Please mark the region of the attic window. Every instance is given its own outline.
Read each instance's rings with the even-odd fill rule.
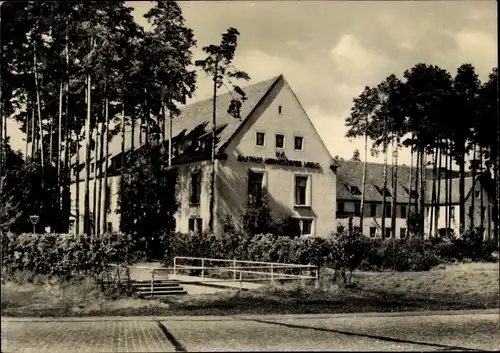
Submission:
[[[390,191],[386,188],[385,189],[385,197],[391,197],[391,195]],[[384,195],[384,189],[382,188],[377,188],[377,189],[381,195]]]
[[[418,198],[418,192],[416,190],[412,190],[410,193],[410,197],[413,198]]]
[[[361,192],[357,186],[351,186],[349,187],[350,191],[351,194],[356,196],[357,195],[361,195]]]
[[[279,105],[278,110],[278,111],[281,116],[282,112],[282,105]]]

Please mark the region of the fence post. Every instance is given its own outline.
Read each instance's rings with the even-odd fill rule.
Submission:
[[[153,269],[152,268],[151,275],[152,273],[151,286],[151,296],[153,296],[154,288],[154,274],[155,270]]]
[[[236,259],[233,259],[233,279],[236,280]]]
[[[201,271],[201,276],[203,279],[205,274],[204,269],[204,259],[202,259],[201,261],[202,273]]]
[[[318,267],[316,267],[315,272],[315,288],[318,289],[319,289],[319,271]]]
[[[271,269],[270,267],[271,275],[271,283],[274,284],[274,267],[272,263],[271,264]]]
[[[240,292],[242,291],[242,273],[240,270],[239,276]]]
[[[174,266],[173,273],[175,277],[177,275],[176,270],[176,265],[177,267],[176,262],[176,257],[174,257]]]

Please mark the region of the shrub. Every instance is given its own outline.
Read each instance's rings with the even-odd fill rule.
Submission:
[[[67,279],[74,278],[86,274],[97,276],[112,263],[123,264],[129,264],[135,260],[131,250],[132,246],[131,237],[120,233],[112,233],[99,236],[90,236],[84,235],[76,236],[65,234],[23,234],[17,235],[9,233],[2,235],[2,268],[5,273],[30,272],[36,275],[47,275]]]

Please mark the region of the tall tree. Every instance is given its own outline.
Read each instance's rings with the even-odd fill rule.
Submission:
[[[349,138],[354,137],[364,136],[365,144],[361,197],[360,214],[360,222],[359,226],[362,233],[363,230],[365,198],[367,165],[368,147],[368,136],[370,132],[368,129],[370,125],[374,115],[380,106],[380,101],[377,89],[366,86],[361,94],[353,100],[354,104],[351,110],[350,116],[346,118],[345,124],[349,129],[345,136]]]
[[[471,147],[470,141],[472,125],[472,121],[477,117],[478,103],[478,97],[480,86],[480,82],[473,66],[469,64],[463,64],[457,69],[457,73],[453,81],[452,111],[455,117],[460,118],[461,124],[450,124],[450,128],[451,138],[454,145],[453,156],[459,167],[460,178],[459,183],[459,214],[459,222],[461,232],[465,231],[465,161],[467,153],[470,151]]]
[[[236,69],[232,64],[237,46],[237,39],[240,34],[237,29],[230,27],[223,35],[219,45],[210,45],[203,48],[203,50],[208,56],[203,60],[198,60],[195,64],[212,77],[213,83],[213,96],[212,127],[211,150],[211,169],[210,192],[210,210],[209,227],[210,231],[214,231],[215,205],[215,165],[217,142],[216,136],[217,96],[218,89],[225,85],[225,81],[229,81],[233,85],[234,93],[233,97],[228,108],[228,113],[237,119],[241,119],[240,112],[242,103],[246,98],[244,91],[237,85],[231,82],[232,79],[237,79],[250,80],[249,76],[246,72]]]

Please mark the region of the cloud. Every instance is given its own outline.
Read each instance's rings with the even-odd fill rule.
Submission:
[[[492,63],[497,63],[497,56],[498,44],[496,36],[491,34],[479,31],[461,31],[454,34],[454,38],[456,42],[459,58],[464,62],[471,62],[480,70],[485,70],[490,71],[492,67]]]
[[[359,84],[368,84],[375,79],[379,78],[381,72],[388,70],[391,60],[383,54],[365,47],[361,45],[359,37],[349,34],[342,35],[330,52],[336,70],[342,74],[343,78],[349,82]]]

